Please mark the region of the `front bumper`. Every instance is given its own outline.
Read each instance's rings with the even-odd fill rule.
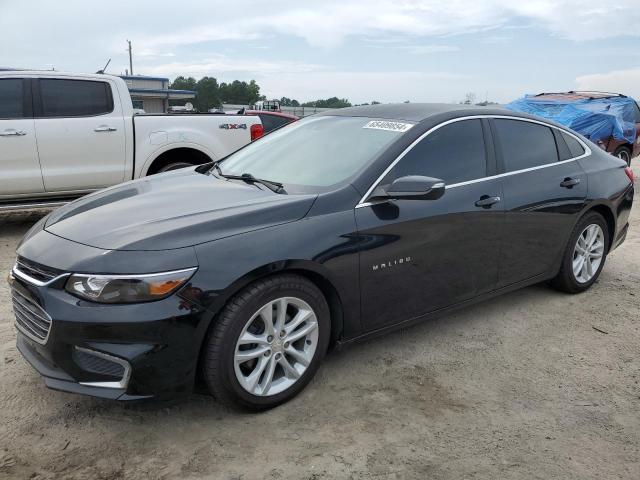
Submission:
[[[53,389],[105,398],[130,401],[152,398],[171,399],[189,394],[192,390],[197,370],[199,349],[212,315],[184,295],[193,287],[189,283],[180,293],[155,302],[123,305],[102,305],[81,300],[64,291],[65,277],[48,285],[34,285],[11,274],[9,280],[13,292],[28,300],[26,307],[37,305],[51,317],[51,326],[46,338],[38,339],[18,323],[17,348],[23,356],[43,377],[46,386]]]

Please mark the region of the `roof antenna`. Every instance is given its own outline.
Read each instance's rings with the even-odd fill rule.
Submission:
[[[107,62],[103,68],[103,69],[97,71],[96,74],[104,74],[107,68],[111,61],[111,58],[109,58]]]

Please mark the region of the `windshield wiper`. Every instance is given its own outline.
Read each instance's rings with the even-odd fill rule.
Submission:
[[[271,190],[276,193],[283,194],[287,194],[284,188],[282,183],[277,182],[269,180],[256,178],[252,174],[248,173],[244,173],[240,175],[224,174],[221,169],[219,165],[219,161],[213,162],[212,168],[216,170],[217,174],[221,177],[228,179],[234,179],[241,180],[254,183],[259,183],[265,186]]]
[[[273,181],[263,179],[255,178],[252,174],[248,173],[244,173],[240,175],[222,174],[216,164],[216,166],[220,176],[227,179],[232,179],[241,180],[253,183],[258,183],[264,185],[272,191],[279,194],[285,194],[287,193],[283,187],[283,184]]]

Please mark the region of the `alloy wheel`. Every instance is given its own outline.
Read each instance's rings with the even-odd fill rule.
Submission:
[[[574,248],[572,266],[574,277],[578,283],[586,283],[590,281],[598,271],[603,258],[605,245],[603,229],[597,224],[589,224],[578,237],[576,244]]]
[[[234,356],[234,368],[237,380],[246,391],[256,396],[269,396],[277,394],[291,387],[305,372],[313,359],[318,343],[318,323],[315,311],[304,301],[295,297],[282,297],[269,302],[253,314],[242,330],[236,344]]]

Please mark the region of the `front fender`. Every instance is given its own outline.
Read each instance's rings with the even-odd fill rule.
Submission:
[[[215,316],[234,295],[251,283],[263,277],[281,272],[296,271],[326,282],[336,293],[342,307],[345,338],[360,334],[360,296],[358,266],[357,238],[352,210],[306,219],[242,234],[195,246],[200,267],[192,282],[197,289],[195,301],[207,309]]]

